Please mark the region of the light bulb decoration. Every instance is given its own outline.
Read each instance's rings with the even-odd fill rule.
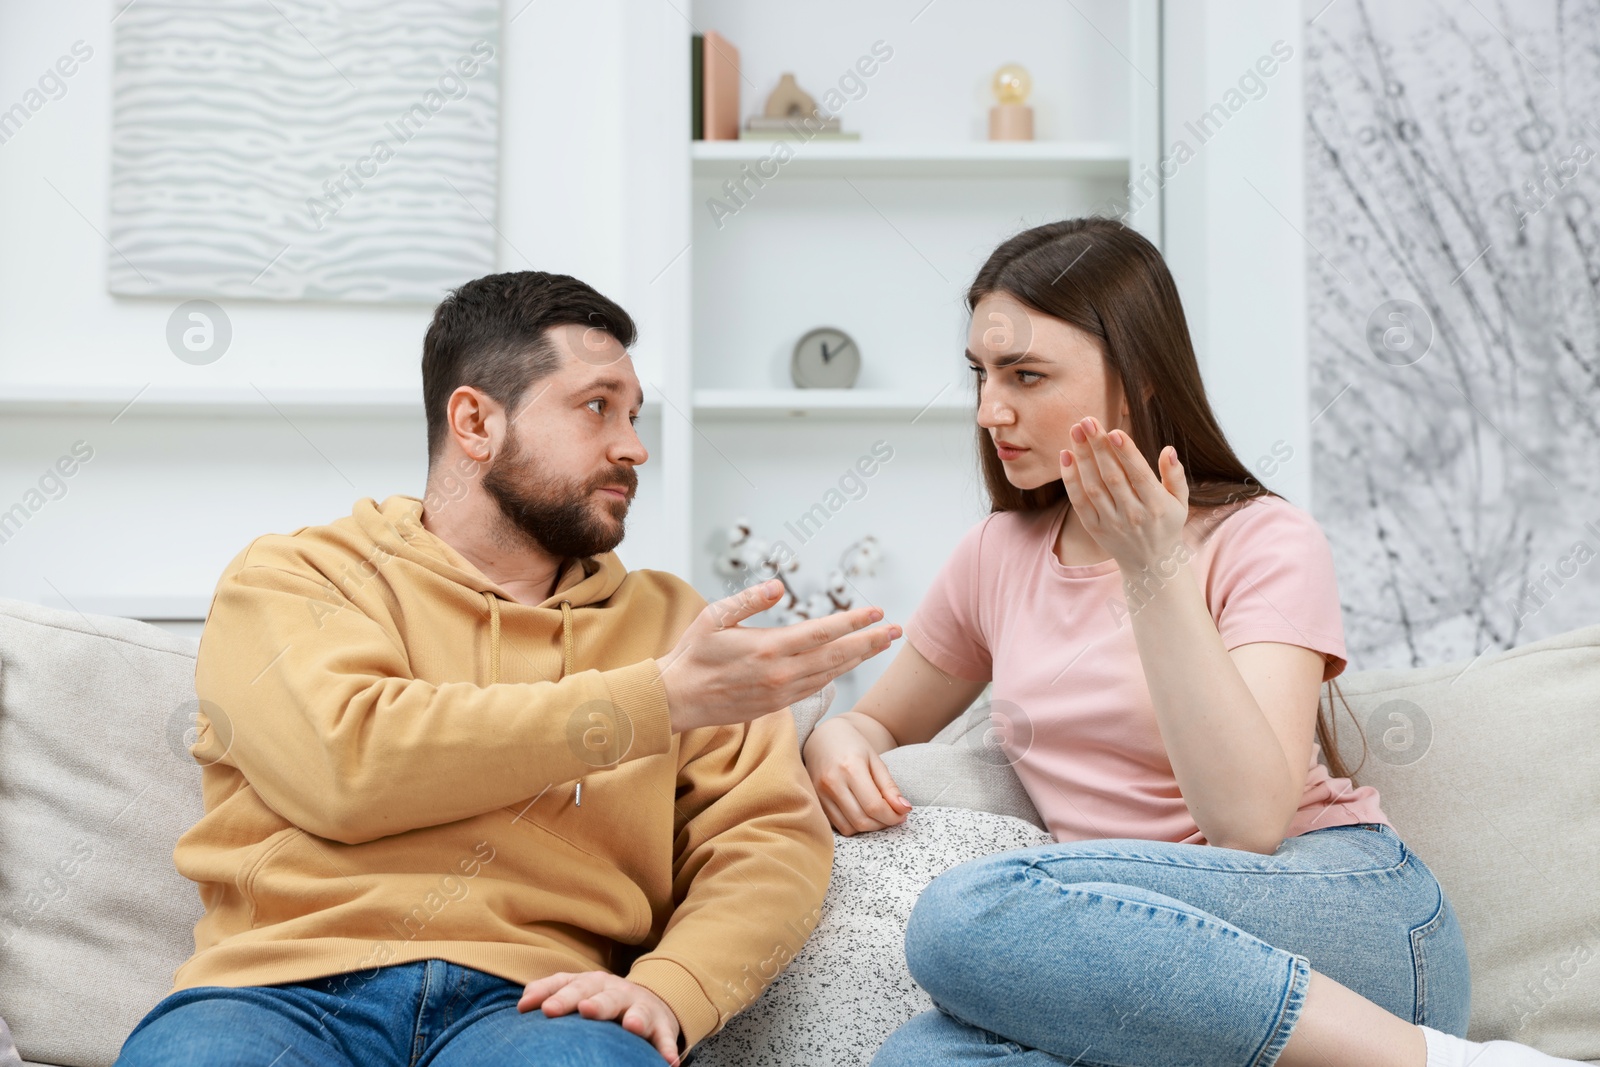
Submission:
[[[998,103],[989,110],[989,139],[993,141],[1026,141],[1034,139],[1033,109],[1025,102],[1032,89],[1032,78],[1024,66],[1009,62],[997,70],[992,81],[992,88]]]
[[[1032,79],[1026,68],[1019,64],[1009,63],[997,69],[992,85],[999,104],[1024,104],[1032,88]]]

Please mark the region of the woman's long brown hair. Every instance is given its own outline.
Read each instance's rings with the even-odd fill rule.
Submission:
[[[1130,434],[1153,471],[1159,469],[1159,451],[1172,444],[1189,483],[1190,507],[1205,512],[1212,527],[1254,496],[1278,496],[1256,480],[1230,447],[1209,405],[1176,286],[1158,250],[1142,234],[1114,219],[1084,216],[1031,228],[1005,241],[988,257],[965,296],[969,314],[985,296],[1003,293],[1035,311],[1065,321],[1097,339],[1109,374],[1119,382],[1130,411]],[[978,425],[975,438],[992,511],[1031,511],[1057,506],[1067,495],[1059,479],[1028,491],[1010,484],[989,433]],[[1331,720],[1336,681],[1327,682],[1329,722],[1318,711],[1316,735],[1330,773],[1336,777],[1352,777],[1339,755]]]

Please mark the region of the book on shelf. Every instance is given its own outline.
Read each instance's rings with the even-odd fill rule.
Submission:
[[[691,139],[701,141],[704,137],[703,85],[704,73],[703,63],[704,49],[704,35],[696,34],[691,36]]]
[[[703,78],[702,91],[703,139],[708,140],[737,140],[739,136],[739,52],[725,37],[713,30],[707,30],[704,35],[702,62]]]

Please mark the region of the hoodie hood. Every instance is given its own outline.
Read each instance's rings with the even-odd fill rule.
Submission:
[[[478,592],[491,592],[503,600],[516,600],[449,544],[425,528],[422,521],[423,500],[405,495],[392,495],[380,504],[371,498],[362,499],[353,507],[352,518],[374,547],[427,568],[449,580]],[[610,599],[628,573],[614,551],[594,556],[564,560],[553,595],[534,607],[555,610],[563,600],[576,608]]]
[[[353,507],[352,519],[372,543],[374,552],[405,559],[482,595],[489,627],[489,685],[500,681],[501,641],[501,600],[520,603],[448,543],[425,528],[422,521],[424,502],[414,497],[393,494],[381,503],[366,497]],[[574,626],[572,608],[592,605],[609,599],[622,584],[627,571],[614,551],[595,556],[563,560],[553,594],[532,608],[558,613],[562,641],[562,678],[574,670]]]

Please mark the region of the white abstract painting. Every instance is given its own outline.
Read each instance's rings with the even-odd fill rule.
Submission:
[[[500,4],[497,1],[391,0],[333,4],[298,0],[116,0],[109,288],[114,294],[297,300],[435,303],[450,288],[495,269]]]
[[[1405,667],[1465,660],[1600,621],[1600,160],[1600,1],[1407,4],[1306,0],[1305,11],[1308,276],[1316,515],[1334,547],[1353,666]]]

